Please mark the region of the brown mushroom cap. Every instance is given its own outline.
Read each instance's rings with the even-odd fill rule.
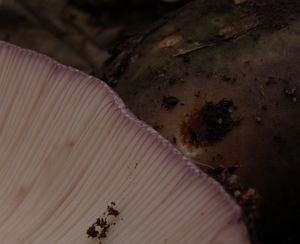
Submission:
[[[231,1],[194,1],[175,14],[163,20],[153,29],[132,44],[132,48],[121,53],[107,68],[106,77],[116,77],[117,83],[115,89],[134,113],[151,125],[201,165],[208,164],[213,167],[221,165],[229,167],[237,164],[241,166],[237,173],[244,187],[254,187],[260,193],[262,203],[258,230],[262,239],[269,242],[287,243],[291,240],[299,240],[297,227],[300,201],[298,194],[300,190],[299,178],[300,172],[299,160],[300,156],[300,112],[299,107],[300,65],[300,2],[291,0],[287,1],[246,1],[242,4],[236,5]]]

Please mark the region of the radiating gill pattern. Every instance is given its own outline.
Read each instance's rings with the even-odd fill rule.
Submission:
[[[185,158],[163,138],[143,123],[134,118],[126,109],[123,103],[103,82],[65,66],[59,64],[44,56],[1,42],[0,48],[0,237],[3,244],[21,244],[59,243],[86,244],[100,242],[87,237],[86,230],[105,210],[108,204],[113,201],[117,203],[120,214],[101,243],[108,244],[152,244],[169,243],[173,244],[226,243],[247,243],[247,234],[240,220],[241,211],[216,182],[197,170],[191,168],[189,161]]]

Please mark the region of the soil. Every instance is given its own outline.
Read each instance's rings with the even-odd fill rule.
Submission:
[[[206,103],[200,110],[195,112],[189,116],[187,120],[183,125],[183,137],[187,140],[193,145],[211,145],[222,139],[222,138],[236,126],[238,125],[240,120],[232,118],[232,113],[236,108],[232,100],[223,99],[216,104],[212,102]]]
[[[96,238],[98,239],[100,244],[102,243],[103,238],[106,238],[109,230],[111,226],[116,224],[115,219],[114,220],[109,222],[107,218],[108,216],[112,216],[116,218],[118,215],[119,217],[120,212],[115,208],[116,204],[115,202],[111,202],[111,204],[107,206],[107,212],[104,212],[102,217],[96,219],[96,221],[87,229],[86,233],[89,239],[90,238],[94,239]]]
[[[164,96],[162,101],[162,105],[165,109],[169,110],[172,109],[178,104],[179,100],[177,97],[173,96]]]

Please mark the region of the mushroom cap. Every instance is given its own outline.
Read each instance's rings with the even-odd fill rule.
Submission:
[[[12,244],[23,243],[95,243],[86,234],[88,227],[105,212],[109,203],[114,201],[120,214],[115,219],[103,243],[156,243],[183,243],[187,244],[200,243],[249,243],[248,235],[244,225],[241,221],[241,210],[225,192],[221,186],[197,168],[165,139],[147,125],[134,117],[115,93],[103,82],[69,67],[59,64],[47,57],[0,41],[0,138],[1,164],[0,191],[1,198],[0,219],[0,234],[2,243]]]
[[[254,188],[260,195],[259,207],[246,207],[259,216],[256,230],[259,241],[266,243],[300,243],[298,231],[300,176],[300,126],[299,99],[300,77],[300,0],[254,0],[239,4],[226,0],[214,0],[206,1],[198,0],[190,3],[174,14],[162,20],[138,38],[129,39],[125,49],[106,67],[106,77],[114,77],[113,83],[117,92],[135,114],[158,130],[164,136],[179,147],[183,152],[201,165],[213,167],[223,166],[227,168],[236,165],[241,167],[235,172],[243,188]]]

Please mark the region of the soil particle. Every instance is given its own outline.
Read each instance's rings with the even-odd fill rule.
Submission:
[[[221,78],[221,80],[227,83],[233,84],[236,83],[236,78],[233,78],[226,75],[222,75]]]
[[[273,135],[272,141],[275,143],[282,145],[286,144],[286,142],[282,136],[280,135],[275,135],[274,137]]]
[[[222,166],[217,166],[219,167],[212,168],[207,170],[207,173],[212,176],[218,176],[222,174],[225,170],[226,169]]]
[[[291,96],[295,94],[297,89],[295,85],[289,84],[290,85],[286,87],[285,90],[285,94],[288,94],[286,95]]]
[[[112,206],[109,206],[107,207],[108,215],[117,216],[119,215],[119,211],[117,210]]]
[[[297,86],[294,84],[288,83],[284,89],[284,92],[287,97],[291,98],[291,99],[295,104],[298,100],[297,93]]]
[[[196,97],[199,98],[200,96],[200,91],[199,91],[193,95]]]
[[[96,225],[101,227],[102,228],[106,226],[107,224],[107,222],[105,218],[98,218],[96,221]]]
[[[183,55],[181,56],[184,63],[189,64],[190,64],[190,57],[187,56],[187,55]]]
[[[89,237],[93,238],[97,237],[99,233],[96,229],[94,225],[93,225],[89,227],[87,231],[88,238]]]
[[[261,109],[264,111],[267,111],[268,109],[266,105],[262,105]]]
[[[266,82],[265,83],[266,86],[269,86],[277,84],[277,82],[274,77],[270,76]]]
[[[256,116],[255,119],[255,120],[257,124],[261,124],[262,122],[262,118],[260,116]]]
[[[207,79],[211,79],[214,75],[214,73],[212,72],[210,72],[206,75]]]
[[[101,240],[106,237],[109,230],[112,225],[115,225],[115,222],[111,221],[112,220],[108,221],[108,216],[113,216],[116,218],[121,213],[114,207],[116,206],[115,202],[111,202],[111,204],[107,206],[107,212],[105,212],[103,213],[103,217],[99,218],[97,218],[95,222],[90,226],[86,232],[88,238],[97,238],[99,239],[99,243],[101,243]]]
[[[228,133],[237,125],[239,124],[240,120],[232,118],[232,113],[236,108],[231,100],[223,99],[216,104],[209,102],[204,105],[201,110],[197,111],[189,116],[187,120],[183,126],[183,134],[185,141],[197,146],[198,145],[208,144],[211,145],[215,143],[224,137]]]
[[[265,97],[265,91],[263,86],[260,86],[260,95],[263,97]]]
[[[162,130],[164,126],[157,123],[157,122],[153,125],[153,129],[157,131],[158,131]]]
[[[179,103],[179,99],[177,97],[173,96],[164,96],[162,102],[162,108],[163,106],[166,110],[170,110],[172,109]]]
[[[172,86],[176,84],[177,83],[176,79],[169,79],[168,82],[169,85]]]
[[[177,145],[175,144],[177,144],[177,139],[178,138],[174,137],[172,139],[173,144]]]
[[[107,237],[107,233],[110,227],[110,225],[105,226],[103,229],[102,228],[100,235],[99,233],[98,239],[104,238]]]

